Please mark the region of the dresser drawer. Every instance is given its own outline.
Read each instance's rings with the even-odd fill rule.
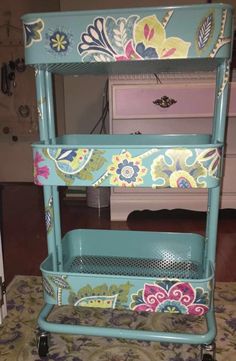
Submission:
[[[205,133],[207,134],[211,132],[212,124],[212,118],[193,119],[187,118],[179,118],[175,119],[171,118],[166,119],[162,118],[153,119],[147,118],[145,119],[117,119],[113,120],[111,132],[115,134],[126,134],[137,133],[139,132],[143,134],[166,134],[173,133],[171,134],[190,133],[195,134],[201,133]]]
[[[200,133],[204,134],[208,134],[211,132],[212,124],[212,118],[206,117],[204,118],[180,118],[174,119],[170,118],[166,119],[162,118],[152,119],[114,119],[111,125],[110,132],[116,134],[129,134],[133,133],[152,134],[170,134],[168,133],[176,134],[181,133],[196,134]],[[226,142],[226,150],[227,154],[236,154],[236,143],[235,139],[236,133],[236,117],[229,117],[227,121]]]
[[[212,113],[214,98],[214,88],[213,84],[206,84],[202,85],[194,84],[178,84],[156,85],[134,85],[114,86],[112,90],[113,94],[113,119],[132,118],[142,118],[185,117],[190,117],[193,113],[195,117],[202,117]],[[158,99],[160,99],[165,96],[177,102],[166,108],[153,104]]]
[[[112,118],[117,119],[168,118],[211,117],[213,112],[214,98],[215,94],[214,83],[210,82],[209,83],[175,84],[146,84],[118,85],[114,84],[111,86],[112,98]],[[174,100],[176,102],[164,108],[153,103],[159,100],[163,97],[167,97]],[[236,115],[236,102],[230,101],[229,114]],[[236,88],[234,84],[231,88],[231,98],[233,99],[236,93]]]

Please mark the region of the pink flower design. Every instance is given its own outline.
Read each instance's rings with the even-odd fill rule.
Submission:
[[[49,173],[49,168],[46,166],[39,166],[39,163],[43,161],[44,161],[44,159],[39,152],[36,152],[34,158],[34,164],[33,162],[34,168],[34,183],[38,185],[42,185],[43,184],[39,181],[39,177],[44,177],[42,178],[48,179]]]
[[[117,62],[118,61],[124,61],[133,60],[137,60],[141,59],[141,56],[136,52],[134,47],[133,45],[133,41],[131,40],[126,44],[125,49],[125,54],[121,55],[119,55],[115,56]]]
[[[143,289],[138,292],[138,294],[132,294],[133,301],[131,305],[131,309],[137,311],[160,312],[178,313],[187,314],[197,315],[199,316],[204,314],[209,311],[208,302],[208,293],[204,292],[204,290],[200,288],[194,289],[190,283],[177,281],[170,283],[168,280],[165,286],[165,282],[158,284],[145,284]],[[169,282],[169,286],[165,287],[168,282]]]

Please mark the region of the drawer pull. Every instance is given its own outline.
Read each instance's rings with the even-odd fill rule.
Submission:
[[[134,132],[128,133],[131,135],[141,135],[142,134],[139,130]]]
[[[178,102],[174,99],[170,98],[167,96],[163,96],[159,99],[155,99],[157,100],[153,101],[153,104],[160,106],[162,108],[167,108],[176,103]]]

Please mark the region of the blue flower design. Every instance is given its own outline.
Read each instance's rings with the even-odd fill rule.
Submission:
[[[69,38],[65,32],[57,30],[58,31],[55,31],[49,39],[50,41],[50,45],[51,49],[58,53],[67,51],[70,44]]]
[[[118,168],[117,168],[116,172],[119,176],[120,180],[129,183],[135,182],[136,179],[138,175],[140,169],[139,168],[137,165],[135,165],[133,161],[130,162],[126,159],[124,159],[122,163],[118,164]]]
[[[112,164],[108,167],[108,171],[111,176],[110,180],[110,184],[112,185],[126,187],[126,186],[131,187],[137,186],[143,183],[143,178],[147,172],[147,168],[142,165],[142,159],[139,157],[132,157],[132,154],[126,151],[118,155],[116,153],[112,158]]]
[[[72,32],[68,29],[67,29],[62,26],[60,27],[48,29],[48,31],[45,35],[46,41],[45,45],[46,45],[47,50],[51,55],[56,56],[64,56],[68,54],[73,48],[74,45],[73,36]]]

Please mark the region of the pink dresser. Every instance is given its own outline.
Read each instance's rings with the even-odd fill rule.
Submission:
[[[158,80],[155,75],[128,76],[110,77],[109,82],[110,118],[110,133],[118,134],[133,133],[139,134],[160,133],[207,133],[211,130],[214,99],[214,74],[200,73],[183,75],[179,74],[171,75],[159,75]],[[149,210],[182,208],[200,210],[207,210],[207,198],[204,190],[180,191],[172,190],[130,189],[112,188],[111,193],[111,220],[123,220],[127,218],[128,214],[134,210],[151,209]],[[222,191],[221,208],[236,208],[236,188],[234,180],[236,176],[236,100],[236,82],[232,81],[230,93],[226,154],[224,170],[225,174]]]

